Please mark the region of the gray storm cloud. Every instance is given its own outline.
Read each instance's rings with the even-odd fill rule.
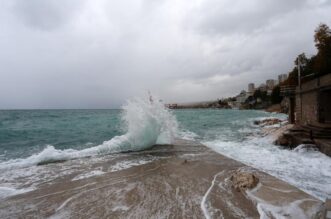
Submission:
[[[221,0],[195,0],[188,1],[166,0],[109,1],[75,0],[17,0],[7,1],[0,1],[0,108],[104,108],[119,107],[126,99],[145,94],[149,90],[159,95],[165,102],[186,102],[215,99],[235,94],[246,87],[249,82],[259,83],[289,71],[297,54],[304,52],[309,55],[315,53],[313,38],[313,31],[321,21],[331,26],[331,6],[330,1],[296,0],[288,1],[266,0],[239,1]]]

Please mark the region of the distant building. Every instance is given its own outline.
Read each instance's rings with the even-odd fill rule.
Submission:
[[[248,97],[253,96],[255,91],[255,87],[254,83],[249,83],[248,86],[248,92],[246,93],[246,97]]]
[[[236,96],[236,101],[239,105],[240,104],[244,103],[247,97],[247,94],[245,90],[242,90],[240,94]]]
[[[286,74],[280,74],[278,77],[279,84],[283,82],[287,79],[288,75]]]
[[[255,89],[255,84],[253,83],[249,83],[248,86],[248,92],[250,93],[254,93]]]
[[[265,83],[264,85],[263,83],[259,86],[259,90],[262,91],[267,91],[267,87]]]
[[[175,109],[179,106],[176,104],[165,104],[165,107],[171,109]]]
[[[272,90],[275,86],[275,80],[271,79],[270,79],[266,80],[267,91],[268,90]]]

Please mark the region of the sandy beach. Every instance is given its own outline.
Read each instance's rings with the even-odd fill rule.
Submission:
[[[106,156],[92,164],[81,160],[90,158],[80,159],[65,162],[42,165],[55,171],[61,171],[67,162],[72,166],[79,163],[71,174],[54,178],[51,182],[43,182],[37,190],[10,197],[0,203],[0,218],[137,218],[281,218],[317,218],[322,206],[322,202],[294,187],[265,173],[252,168],[214,152],[203,145],[190,141],[179,140],[173,145],[157,145],[151,149],[139,152],[127,153],[114,156]],[[246,190],[235,188],[232,175],[239,172],[251,173],[258,179],[258,183],[254,188]],[[100,170],[87,172],[90,168]],[[140,162],[136,162],[139,158]]]

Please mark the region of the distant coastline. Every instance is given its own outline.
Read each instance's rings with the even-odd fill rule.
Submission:
[[[268,112],[286,113],[284,107],[283,108],[281,104],[276,104],[264,103],[264,102],[253,107],[249,107],[245,106],[237,107],[225,101],[222,102],[219,100],[215,101],[209,101],[193,103],[186,103],[166,104],[166,107],[170,109],[229,109],[250,110],[264,110]]]

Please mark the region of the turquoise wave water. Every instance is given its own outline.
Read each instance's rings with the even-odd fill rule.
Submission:
[[[27,166],[38,164],[98,155],[103,155],[113,153],[143,150],[159,143],[170,143],[177,132],[177,121],[172,113],[167,110],[161,102],[142,98],[135,98],[134,100],[130,100],[123,106],[123,110],[58,110],[10,111],[1,111],[0,142],[1,153],[2,162],[2,168],[9,168]]]
[[[4,160],[27,157],[43,150],[46,145],[52,145],[59,149],[66,149],[70,148],[77,149],[82,149],[101,144],[101,143],[125,132],[125,128],[121,122],[121,110],[0,110],[0,160]]]
[[[248,135],[256,131],[258,127],[254,126],[253,121],[266,117],[272,117],[277,116],[285,119],[287,115],[281,114],[273,114],[262,111],[254,110],[232,110],[224,109],[220,110],[216,109],[188,109],[186,110],[176,110],[175,114],[178,121],[182,130],[189,131],[194,133],[194,139],[201,141],[208,141],[217,139],[221,139],[225,141],[231,141],[240,142],[244,140]]]
[[[52,145],[57,149],[75,149],[79,150],[99,145],[108,140],[116,136],[123,135],[127,128],[121,119],[122,110],[0,110],[0,160],[5,160],[17,158],[23,158],[42,151],[48,145]],[[207,109],[201,110],[175,110],[173,111],[182,129],[197,134],[193,137],[197,140],[211,140],[219,138],[229,141],[240,141],[244,139],[247,133],[243,130],[253,131],[252,123],[250,120],[260,117],[270,116],[270,114],[262,111],[217,110]]]

